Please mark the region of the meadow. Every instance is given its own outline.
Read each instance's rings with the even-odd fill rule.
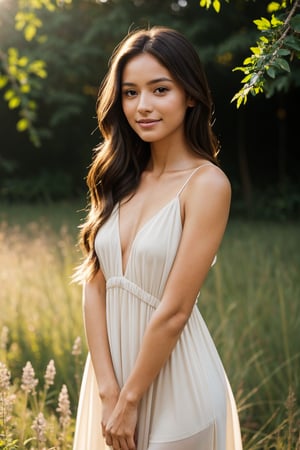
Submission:
[[[84,337],[80,286],[70,283],[73,269],[80,261],[80,252],[76,246],[77,227],[84,215],[82,202],[41,205],[0,205],[0,449],[72,449],[72,439],[80,381],[87,349]],[[300,228],[298,223],[253,222],[231,218],[219,253],[217,263],[211,270],[199,296],[198,304],[219,351],[232,386],[238,405],[245,450],[300,450],[300,349],[299,345],[300,315],[300,253],[297,249],[300,241]]]

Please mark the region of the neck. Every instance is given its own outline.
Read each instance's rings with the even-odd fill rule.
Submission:
[[[159,142],[151,143],[151,155],[149,163],[148,168],[151,172],[159,174],[170,172],[177,172],[191,169],[191,168],[195,167],[195,164],[199,163],[199,158],[195,153],[191,151],[186,142],[173,142],[168,144]]]

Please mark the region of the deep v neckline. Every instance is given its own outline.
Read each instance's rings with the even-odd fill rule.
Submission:
[[[178,194],[170,200],[145,222],[140,227],[137,231],[134,237],[128,250],[128,255],[127,260],[124,265],[124,262],[122,249],[122,245],[120,229],[120,202],[117,203],[117,230],[119,250],[122,277],[126,277],[127,271],[131,258],[132,253],[136,242],[139,236],[150,224],[152,222],[165,210],[172,205],[176,200],[177,206],[179,203],[179,194]]]
[[[120,229],[120,202],[117,203],[117,229],[119,248],[121,268],[121,273],[124,278],[126,276],[128,267],[131,259],[132,252],[134,248],[136,241],[139,236],[155,218],[176,201],[177,205],[181,206],[180,205],[180,195],[190,180],[197,171],[205,166],[210,165],[210,166],[214,165],[210,162],[206,162],[195,168],[185,181],[175,196],[162,207],[141,226],[136,233],[132,241],[128,250],[128,255],[127,259],[126,264],[124,264],[122,248],[121,236]]]

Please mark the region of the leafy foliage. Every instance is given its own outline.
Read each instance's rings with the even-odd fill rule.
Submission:
[[[17,131],[23,131],[29,128],[32,124],[36,116],[36,111],[37,105],[35,101],[29,98],[27,94],[31,93],[34,83],[34,78],[45,78],[47,74],[44,61],[40,60],[36,60],[30,61],[28,57],[19,55],[18,49],[12,47],[7,50],[7,55],[1,54],[5,75],[0,75],[0,88],[6,87],[4,98],[7,102],[10,109],[20,108],[20,118],[17,124]],[[32,138],[37,142],[33,133]]]
[[[47,78],[46,62],[41,58],[35,59],[30,58],[30,56],[20,53],[19,49],[14,47],[9,47],[6,51],[0,50],[0,89],[5,89],[4,98],[7,102],[10,109],[14,109],[19,108],[19,119],[16,126],[19,133],[28,129],[32,142],[38,146],[40,143],[40,137],[34,125],[37,118],[37,103],[34,99],[35,95],[35,91],[42,90],[42,85],[37,80]],[[57,4],[52,0],[18,0],[18,8],[14,18],[15,24],[15,30],[22,32],[26,42],[30,43],[35,40],[38,44],[43,42],[48,38],[44,35],[39,35],[39,31],[43,28],[43,22],[36,12],[44,9],[51,13],[57,10]],[[71,0],[64,0],[64,3],[71,3]]]
[[[221,6],[221,1],[219,0],[200,0],[200,6],[208,9],[212,6],[213,8],[217,13],[220,12]],[[229,0],[224,0],[228,3]]]
[[[295,60],[300,60],[300,14],[296,13],[300,6],[300,0],[281,0],[281,2],[271,1],[267,7],[267,12],[271,14],[271,18],[262,17],[253,21],[261,35],[255,45],[251,47],[252,55],[248,57],[243,61],[243,65],[233,69],[234,71],[238,70],[243,72],[245,76],[242,80],[243,87],[235,94],[232,100],[237,102],[237,107],[247,102],[247,98],[249,94],[256,95],[265,91],[267,97],[272,96],[276,90],[287,90],[293,82],[300,85],[300,76],[291,77],[291,66]],[[220,1],[212,2],[209,0],[200,0],[200,6],[208,8],[212,5],[216,12],[220,11],[221,4]]]

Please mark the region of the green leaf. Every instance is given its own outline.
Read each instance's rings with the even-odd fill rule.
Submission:
[[[47,72],[45,68],[46,66],[45,62],[41,60],[34,60],[36,61],[32,61],[28,68],[29,72],[33,73],[39,77],[42,78],[46,78],[47,76]]]
[[[28,25],[27,25],[24,31],[25,40],[30,41],[33,39],[37,32],[37,29],[34,25],[30,24]]]
[[[7,51],[9,57],[15,59],[15,61],[18,57],[18,50],[16,48],[12,47],[8,49],[8,53]]]
[[[265,44],[268,44],[269,40],[266,36],[261,36],[260,35],[259,40]]]
[[[256,95],[262,92],[263,92],[263,88],[261,86],[258,86],[254,87],[254,95]]]
[[[252,57],[247,57],[243,62],[244,65],[252,64]]]
[[[237,71],[241,71],[245,73],[246,74],[248,73],[248,69],[249,68],[245,67],[239,66],[241,67],[236,67],[232,69],[233,72]]]
[[[42,69],[41,69],[37,71],[36,70],[36,75],[41,78],[45,78],[47,77],[47,73],[46,70]]]
[[[44,69],[45,65],[45,62],[42,60],[35,60],[30,63],[29,70],[34,73],[39,70],[42,69]]]
[[[240,81],[243,83],[247,83],[251,78],[252,74],[248,74],[249,75],[245,75],[247,76],[245,77]]]
[[[27,83],[28,77],[28,73],[27,75],[26,71],[22,71],[20,70],[16,76],[16,78],[19,82],[22,85]]]
[[[29,59],[26,57],[25,56],[21,57],[18,61],[18,65],[21,67],[25,67],[28,63]]]
[[[261,54],[261,48],[257,47],[250,47],[250,49],[253,53],[253,54],[257,56]]]
[[[263,17],[260,18],[262,19],[257,19],[252,22],[255,24],[256,24],[257,28],[262,31],[263,31],[267,30],[271,28],[271,22],[267,19]]]
[[[10,89],[6,91],[4,95],[4,99],[7,101],[8,101],[15,96],[15,94],[14,90]]]
[[[280,20],[273,14],[271,20],[271,24],[273,28],[275,28],[281,25],[283,25],[283,22]]]
[[[8,80],[7,76],[3,75],[0,75],[0,89],[1,89],[6,86],[6,85],[8,81]]]
[[[266,71],[267,73],[270,77],[271,78],[275,79],[276,75],[276,72],[273,67],[269,67]]]
[[[16,96],[15,96],[9,100],[8,105],[10,109],[15,109],[21,104],[21,100],[20,97]]]
[[[238,92],[237,92],[231,100],[231,104],[233,101],[237,101],[237,110],[243,102],[245,105],[247,101],[247,97],[249,92],[249,88],[246,88],[245,86]]]
[[[18,71],[17,67],[13,65],[9,65],[8,67],[8,71],[13,77],[17,77],[18,73]]]
[[[296,36],[289,35],[291,36],[287,36],[284,40],[284,45],[296,51],[300,51],[300,39],[295,37]]]
[[[17,123],[17,130],[21,132],[27,130],[28,126],[29,128],[29,123],[27,119],[20,119]]]
[[[20,91],[23,93],[29,93],[31,89],[30,90],[30,86],[29,84],[25,84],[20,87]]]
[[[200,0],[199,3],[200,7],[202,7],[208,9],[212,6],[214,10],[218,13],[220,12],[221,6],[221,1],[219,0]],[[72,0],[65,0],[64,3],[68,4],[72,3]],[[229,1],[230,0],[226,0],[227,4]]]
[[[18,50],[14,48],[9,48],[8,51],[8,64],[11,65],[15,65],[17,63],[18,59]]]
[[[291,51],[288,49],[282,48],[278,50],[278,55],[283,56],[287,56],[291,54]]]
[[[267,9],[268,12],[271,13],[272,13],[279,10],[281,7],[280,3],[272,1],[272,2],[268,4]]]
[[[213,3],[213,7],[218,14],[220,12],[221,4],[219,0],[214,0]]]
[[[241,95],[237,100],[237,110],[239,108],[243,100],[243,98]]]
[[[290,22],[291,26],[296,33],[300,33],[300,14],[298,14],[292,18]],[[298,37],[298,41],[300,40]]]
[[[19,11],[15,16],[15,28],[17,31],[21,31],[24,27],[26,23],[26,15],[23,11]]]
[[[278,58],[275,63],[275,65],[279,66],[282,70],[289,72],[290,72],[290,67],[288,63],[285,59],[281,58]]]
[[[206,7],[208,9],[211,5],[211,0],[200,0],[200,7]]]

